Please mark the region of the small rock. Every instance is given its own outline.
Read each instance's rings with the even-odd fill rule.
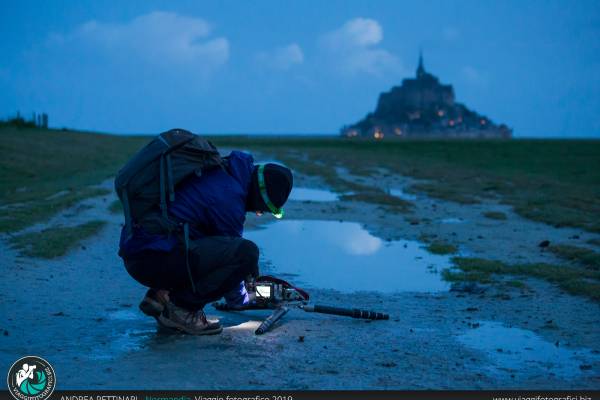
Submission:
[[[9,336],[9,331],[8,330],[4,330],[3,335],[5,336]]]
[[[548,240],[544,240],[542,241],[537,245],[541,248],[546,248],[550,245],[550,241]]]
[[[451,285],[450,292],[460,292],[474,294],[479,294],[483,293],[487,290],[487,286],[480,285],[474,282],[458,282]]]
[[[465,309],[465,311],[470,312],[480,311],[479,310],[477,307],[469,307]]]
[[[582,364],[578,367],[582,370],[591,370],[592,368],[592,366],[588,364]]]
[[[61,311],[56,313],[50,314],[53,316],[57,316],[55,317],[61,316],[63,316],[67,315],[63,312]]]
[[[305,336],[299,336],[298,338],[298,342],[304,342]]]
[[[377,365],[388,368],[396,367],[398,365],[394,362],[385,362],[381,363],[379,363],[375,364]]]
[[[86,250],[87,249],[86,246],[82,245],[81,248],[82,250]]]

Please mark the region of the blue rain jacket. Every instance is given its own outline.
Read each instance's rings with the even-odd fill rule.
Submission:
[[[175,200],[169,204],[169,212],[180,220],[190,223],[190,238],[195,239],[207,236],[242,236],[246,210],[246,201],[250,185],[254,162],[252,155],[238,151],[232,151],[229,157],[229,172],[219,168],[205,173],[200,176],[193,176],[176,188]],[[164,235],[150,235],[141,228],[134,228],[130,238],[126,240],[125,229],[122,230],[120,243],[121,253],[126,257],[148,249],[163,251],[171,251],[177,244],[178,238]]]

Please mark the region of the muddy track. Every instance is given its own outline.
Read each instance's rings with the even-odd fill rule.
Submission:
[[[2,321],[0,328],[0,367],[6,370],[18,358],[30,353],[46,358],[56,368],[58,389],[93,388],[221,389],[226,388],[289,389],[554,388],[600,388],[600,306],[582,297],[572,296],[541,280],[525,279],[526,288],[491,287],[481,294],[453,292],[416,293],[340,292],[329,289],[312,289],[311,294],[317,302],[335,305],[357,305],[390,313],[390,322],[369,322],[291,311],[277,328],[265,336],[255,336],[253,330],[265,315],[261,312],[222,314],[209,307],[207,314],[219,316],[226,327],[221,335],[210,337],[188,337],[158,330],[154,320],[144,317],[136,308],[144,289],[127,275],[116,252],[121,219],[106,210],[113,198],[89,200],[87,207],[75,216],[89,215],[109,222],[101,232],[58,260],[25,259],[7,246],[5,236],[0,245]],[[508,207],[494,203],[467,206],[435,200],[417,194],[413,214],[390,214],[376,205],[354,202],[291,202],[286,210],[288,219],[358,221],[371,235],[385,240],[416,240],[427,232],[458,245],[461,254],[512,261],[555,261],[552,254],[538,250],[539,240],[580,244],[596,235],[573,229],[557,229],[517,217]],[[361,183],[403,188],[408,178],[384,176]],[[480,214],[485,210],[501,210],[509,216],[507,221],[491,221]],[[318,178],[297,177],[297,186],[324,187]],[[271,220],[264,217],[248,219],[247,230]],[[270,266],[266,250],[261,258],[264,268],[277,270],[282,266]]]

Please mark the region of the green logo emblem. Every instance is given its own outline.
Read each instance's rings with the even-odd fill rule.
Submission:
[[[27,356],[16,361],[10,369],[7,378],[8,387],[13,397],[18,400],[46,400],[52,393],[56,383],[54,371],[48,362],[40,357],[32,356]]]

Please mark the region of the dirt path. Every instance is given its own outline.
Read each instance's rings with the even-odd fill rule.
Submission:
[[[371,308],[388,312],[392,318],[386,322],[369,322],[290,311],[281,325],[264,337],[252,333],[265,313],[222,314],[209,307],[208,314],[219,316],[226,327],[221,335],[210,337],[190,337],[157,331],[156,323],[136,310],[144,289],[128,277],[116,252],[121,218],[107,212],[112,197],[91,200],[81,213],[109,222],[101,233],[60,259],[48,260],[21,258],[1,238],[0,249],[2,324],[0,328],[0,368],[6,371],[16,359],[27,354],[43,356],[55,367],[59,389],[92,388],[205,388],[307,389],[532,388],[600,388],[600,306],[582,297],[567,295],[548,283],[532,279],[526,280],[527,288],[491,288],[479,295],[454,292],[385,294],[374,292],[344,294],[332,290],[314,289],[310,293],[318,303]],[[504,206],[493,204],[463,206],[417,196],[414,216],[389,214],[375,205],[349,202],[291,202],[286,210],[288,219],[342,220],[360,222],[372,234],[384,239],[416,239],[425,232],[457,244],[462,254],[507,260],[549,261],[553,256],[536,248],[540,240],[580,243],[594,236],[574,229],[557,229],[521,219]],[[382,177],[369,183],[401,188],[408,178]],[[486,209],[502,210],[510,218],[506,221],[492,221],[480,215]],[[321,187],[319,179],[298,176],[297,186]],[[247,230],[266,221],[249,217]]]

